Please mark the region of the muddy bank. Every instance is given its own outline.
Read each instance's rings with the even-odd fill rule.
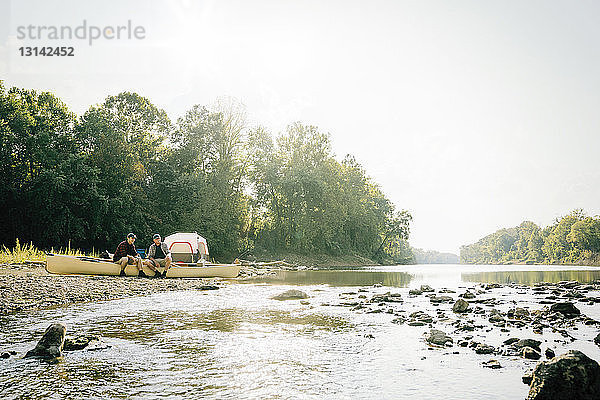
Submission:
[[[185,279],[152,279],[132,277],[94,276],[63,276],[48,274],[42,266],[31,264],[25,265],[0,265],[0,314],[7,314],[31,309],[44,308],[78,302],[109,300],[135,296],[142,296],[162,292],[185,290],[204,290],[215,289],[224,284],[220,279],[203,279],[199,278]]]

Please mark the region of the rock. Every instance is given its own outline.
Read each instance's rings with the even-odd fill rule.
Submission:
[[[502,368],[502,367],[498,361],[494,359],[489,359],[491,360],[482,363],[483,366],[487,368],[496,369]]]
[[[530,314],[528,310],[524,308],[517,307],[517,308],[509,310],[507,313],[508,318],[523,319],[528,318]]]
[[[547,359],[551,359],[555,357],[555,353],[552,349],[548,348],[545,351],[545,355]]]
[[[448,296],[439,296],[431,295],[430,297],[430,301],[432,304],[449,303],[453,301],[454,300],[452,297]]]
[[[506,340],[502,343],[505,345],[510,345],[519,341],[519,339],[517,338],[510,338]]]
[[[490,283],[485,286],[485,290],[495,289],[500,288],[503,286],[497,283]]]
[[[600,365],[595,361],[591,359],[581,352],[576,350],[572,350],[551,360],[542,362],[537,365],[531,375],[529,394],[527,400],[551,400],[568,399],[591,400],[600,398]],[[523,381],[530,380],[523,376]]]
[[[536,340],[532,339],[522,339],[513,344],[513,346],[517,348],[530,347],[538,351],[540,351],[540,349],[541,341]]]
[[[504,324],[505,322],[505,320],[501,313],[497,310],[496,309],[492,309],[490,312],[490,317],[488,318],[489,322],[493,323],[494,324]]]
[[[11,354],[8,352],[2,352],[4,353],[0,354],[0,358],[5,359],[6,359],[10,358]]]
[[[467,290],[464,294],[459,295],[459,297],[461,297],[465,299],[473,299],[477,296],[471,292]]]
[[[421,285],[420,290],[422,292],[434,292],[434,290],[431,286],[427,285]]]
[[[443,288],[437,291],[440,293],[455,293],[457,292],[451,289],[445,288]]]
[[[203,285],[199,287],[199,290],[216,290],[220,289],[220,287],[215,285]]]
[[[406,322],[406,320],[405,318],[400,316],[401,317],[398,317],[392,320],[391,322],[395,324],[402,324]]]
[[[417,289],[412,289],[410,290],[409,291],[409,295],[421,295],[423,292],[421,290]]]
[[[450,343],[451,346],[453,342],[453,339],[444,332],[440,330],[435,329],[431,329],[429,335],[426,339],[427,342],[431,344],[440,345],[446,345],[446,343]]]
[[[538,351],[531,347],[527,346],[526,346],[521,349],[521,354],[523,358],[527,359],[538,360],[541,358],[541,354]]]
[[[599,346],[600,346],[600,332],[594,339],[594,343]]]
[[[34,349],[30,350],[26,353],[25,358],[32,357],[46,359],[54,359],[62,356],[62,350],[66,331],[66,327],[61,324],[57,323],[49,326],[40,340]]]
[[[400,293],[392,293],[388,292],[384,294],[375,295],[371,298],[370,302],[373,303],[390,302],[401,303],[404,301],[403,300]]]
[[[452,310],[456,313],[463,313],[467,311],[469,307],[469,303],[466,301],[462,299],[460,299],[455,302],[455,303]]]
[[[580,310],[575,307],[573,303],[567,302],[563,302],[561,303],[556,303],[551,306],[550,309],[551,312],[558,312],[565,316],[567,318],[572,318],[576,317],[580,315]]]
[[[90,335],[88,336],[80,336],[73,338],[65,338],[63,346],[63,351],[72,351],[81,350],[85,348],[93,341],[97,341],[100,339],[94,335]]]
[[[284,300],[290,300],[305,299],[309,297],[305,292],[298,290],[291,289],[273,297],[271,299],[283,301]]]
[[[495,352],[495,348],[493,346],[481,343],[479,343],[475,348],[475,353],[478,354],[491,354]]]
[[[412,320],[425,323],[430,323],[434,320],[432,319],[434,318],[422,311],[418,311],[410,314],[409,316]]]

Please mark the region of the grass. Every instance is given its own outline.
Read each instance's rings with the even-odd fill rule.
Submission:
[[[0,251],[0,264],[21,264],[27,261],[46,261],[46,252],[35,247],[32,243],[21,245],[20,241],[17,238],[15,247],[11,249],[3,245]],[[56,251],[53,247],[49,252],[54,254],[58,254],[76,256],[84,256],[89,255],[77,249],[72,249],[69,242],[68,248],[60,248]],[[94,253],[92,256],[96,256]]]

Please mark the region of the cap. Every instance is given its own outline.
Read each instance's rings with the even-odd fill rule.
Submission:
[[[161,238],[160,234],[156,233],[158,234],[154,234],[153,236],[153,240],[158,238],[159,239]]]
[[[131,237],[135,239],[137,239],[136,235],[133,233],[129,233],[127,236],[127,238],[131,238]]]

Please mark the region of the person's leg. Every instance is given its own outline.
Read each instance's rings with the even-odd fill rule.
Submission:
[[[147,277],[147,276],[143,270],[141,257],[136,257],[134,261],[130,261],[134,264],[135,264],[138,270],[138,277]]]
[[[145,260],[145,264],[154,272],[154,277],[158,277],[160,274],[160,273],[158,269],[159,264],[155,261],[157,260],[146,259],[148,260]]]
[[[166,277],[167,272],[169,269],[171,265],[171,258],[170,254],[166,256],[165,263],[165,269],[162,275],[164,277]]]
[[[125,269],[128,263],[128,257],[123,257],[119,260],[118,264],[120,264],[120,272],[119,276],[125,276]]]

